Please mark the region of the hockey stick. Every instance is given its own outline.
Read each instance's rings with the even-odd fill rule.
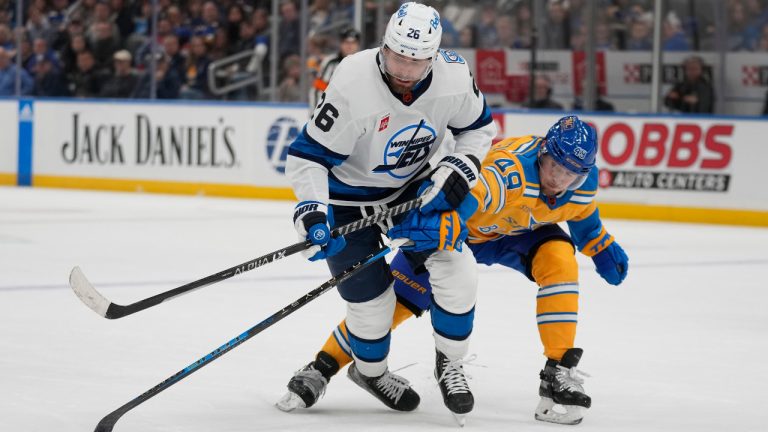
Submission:
[[[312,246],[311,242],[306,240],[272,252],[252,260],[156,295],[127,305],[116,304],[104,297],[90,282],[79,267],[74,267],[70,273],[69,282],[71,287],[84,304],[101,316],[110,319],[118,319],[157,305],[163,302],[204,287],[224,280],[302,251]],[[344,225],[333,230],[332,236],[345,235],[375,224],[421,206],[421,198],[415,198],[381,212],[375,213],[351,223]]]
[[[389,245],[382,248],[346,270],[342,273],[332,278],[261,322],[221,346],[160,383],[106,416],[97,425],[95,432],[108,432],[112,431],[117,421],[126,413],[141,404],[220,357],[254,336],[286,317],[377,260],[406,243],[409,239],[396,239],[391,241]]]

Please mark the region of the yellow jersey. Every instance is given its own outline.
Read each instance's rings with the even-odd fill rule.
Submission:
[[[594,200],[598,186],[598,173],[596,167],[592,169],[584,183],[576,190],[567,190],[558,196],[548,197],[542,194],[539,183],[538,152],[545,138],[530,135],[507,138],[493,145],[482,164],[478,184],[470,191],[478,203],[478,210],[468,219],[469,243],[479,243],[496,240],[504,236],[513,236],[529,232],[545,225],[567,221],[574,244],[586,255],[592,256],[603,250],[613,242],[613,237],[605,231],[600,220],[598,208]]]

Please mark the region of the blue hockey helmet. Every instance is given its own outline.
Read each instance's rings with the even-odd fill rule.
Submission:
[[[550,155],[558,164],[580,177],[568,189],[573,190],[581,186],[596,163],[597,147],[597,136],[595,130],[576,116],[566,116],[557,121],[549,130],[540,151],[540,155]]]

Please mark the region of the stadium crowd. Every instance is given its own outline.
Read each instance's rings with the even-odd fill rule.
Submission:
[[[15,1],[0,0],[0,95],[15,95],[16,74],[21,74],[22,95],[84,97],[147,98],[150,93],[152,2],[148,0],[27,0],[23,6],[23,16],[17,20]],[[250,63],[238,65],[240,73],[259,73],[265,87],[269,85],[271,20],[271,2],[254,0],[158,0],[156,75],[157,98],[211,99],[220,97],[210,91],[208,74],[211,63],[236,53],[252,50],[257,54]],[[531,48],[533,2],[529,0],[503,0],[489,1],[447,0],[428,2],[441,12],[445,48]],[[653,0],[600,0],[595,28],[597,50],[652,50]],[[663,48],[667,51],[706,51],[715,49],[717,41],[715,26],[718,8],[716,0],[695,1],[671,0],[666,3],[663,20]],[[308,28],[308,66],[310,70],[325,56],[338,50],[338,32],[353,25],[354,2],[350,0],[310,0]],[[537,46],[542,49],[583,49],[586,40],[585,23],[585,0],[547,0],[540,6],[544,14],[536,21],[545,26]],[[299,55],[301,35],[298,0],[282,0],[279,5],[278,78],[283,101],[304,100],[298,88],[303,67]],[[764,0],[726,0],[727,51],[768,51],[768,9]],[[376,12],[380,7],[387,17],[400,5],[399,1],[365,1],[362,49],[377,45]],[[258,98],[264,95],[239,92],[233,97]],[[16,52],[21,52],[22,69],[16,69]]]

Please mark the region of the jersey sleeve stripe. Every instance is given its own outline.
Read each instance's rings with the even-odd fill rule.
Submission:
[[[529,141],[519,146],[514,152],[520,154],[525,153],[529,150],[536,147],[534,144],[538,143],[538,138],[536,137],[531,137],[533,138]]]
[[[334,152],[313,139],[306,131],[306,126],[290,146],[288,152],[289,155],[312,161],[321,165],[328,169],[339,165],[345,161],[348,156]]]
[[[492,201],[491,190],[484,176],[481,174],[479,178],[483,185],[486,191],[484,195],[482,212],[485,212],[488,208]]]
[[[570,202],[572,202],[578,204],[588,204],[593,201],[594,197],[595,196],[583,196],[575,195],[575,194],[570,198]]]
[[[461,128],[456,128],[449,125],[448,128],[453,134],[455,136],[467,131],[479,129],[491,123],[493,120],[490,109],[487,105],[485,98],[483,96],[483,109],[479,117],[471,124],[465,127]]]
[[[497,202],[497,206],[493,214],[498,214],[504,207],[506,197],[505,194],[505,188],[503,178],[496,168],[492,166],[488,166],[484,168],[492,173],[496,181],[496,184],[498,188]]]

